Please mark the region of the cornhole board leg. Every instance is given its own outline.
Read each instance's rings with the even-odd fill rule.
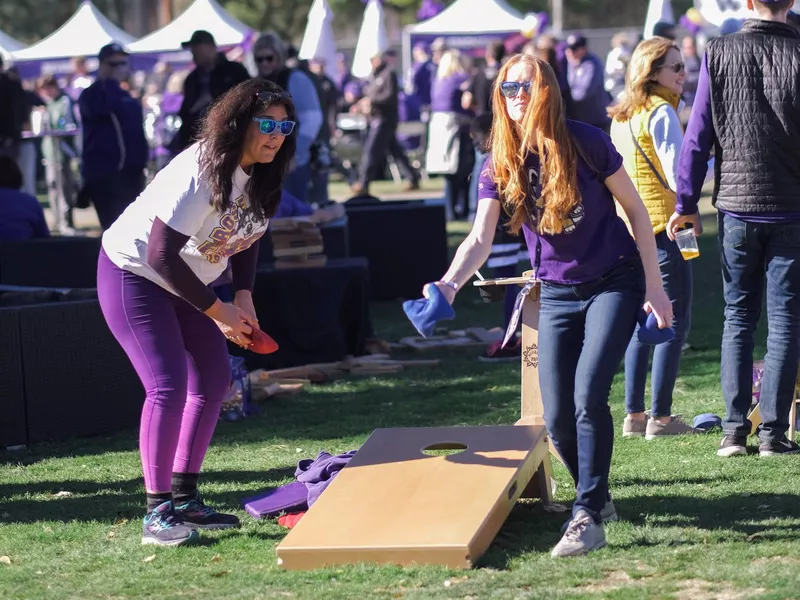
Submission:
[[[520,417],[516,425],[544,425],[543,412],[544,412],[539,382],[538,367],[538,334],[540,305],[540,285],[535,285],[523,303],[521,319],[522,323],[521,390],[521,404]],[[532,272],[525,272],[522,277],[479,281],[474,284],[479,287],[485,285],[507,285],[520,286],[527,282]],[[561,462],[564,462],[550,442],[549,446],[551,454]],[[522,497],[538,497],[528,495],[528,489]],[[535,493],[532,489],[529,493]]]
[[[278,564],[285,569],[304,570],[365,562],[383,564],[416,565],[438,565],[450,568],[472,568],[492,542],[514,506],[537,472],[549,473],[550,466],[546,432],[543,426],[501,426],[377,429],[276,549]],[[547,484],[536,489],[546,503],[553,502]],[[460,449],[456,454],[430,456],[428,450]]]

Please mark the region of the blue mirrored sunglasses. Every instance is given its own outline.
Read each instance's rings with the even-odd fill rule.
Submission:
[[[500,84],[500,89],[501,93],[504,97],[511,98],[516,97],[521,89],[525,90],[526,94],[530,95],[531,85],[530,81],[522,83],[506,81]]]
[[[253,117],[253,121],[259,123],[259,129],[260,133],[267,135],[274,133],[277,129],[283,137],[289,136],[293,132],[296,122],[288,120],[286,121],[277,121],[273,119],[261,117]]]

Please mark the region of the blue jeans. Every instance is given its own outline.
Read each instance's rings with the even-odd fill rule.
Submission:
[[[475,149],[475,162],[470,180],[469,195],[469,219],[473,221],[477,210],[478,196],[478,186],[479,180],[483,167],[485,161],[489,155],[488,153],[484,153],[477,149]]]
[[[566,465],[576,484],[576,501],[573,507],[573,515],[583,508],[599,523],[601,511],[608,497],[608,480],[613,444],[613,424],[608,402],[612,381],[621,363],[636,322],[637,313],[644,301],[644,274],[641,259],[637,256],[622,263],[597,280],[578,285],[561,285],[544,282],[541,287],[541,308],[539,322],[539,375],[545,422],[553,444]]]
[[[329,200],[328,188],[329,180],[329,171],[326,169],[310,169],[310,177],[311,185],[308,194],[307,201],[311,204],[315,203],[320,206],[327,204]]]
[[[311,167],[307,164],[298,166],[284,177],[283,184],[284,189],[292,195],[304,202],[308,202],[308,198],[311,182]]]
[[[720,369],[722,390],[727,409],[722,431],[729,435],[748,435],[752,426],[746,416],[752,401],[752,373],[755,329],[760,316],[765,286],[768,323],[767,350],[760,396],[760,411],[763,422],[760,437],[762,441],[781,440],[788,430],[788,415],[793,399],[800,361],[800,221],[777,223],[760,223],[746,222],[721,212],[718,216],[719,240],[725,303],[725,322],[723,331]]]
[[[671,417],[673,391],[678,372],[682,347],[687,337],[691,325],[692,281],[692,273],[691,262],[684,260],[676,243],[670,240],[665,231],[655,235],[659,262],[664,288],[673,305],[673,325],[674,337],[671,341],[655,346],[653,353],[651,380],[652,400],[651,417]],[[645,411],[645,389],[651,346],[638,341],[638,323],[625,354],[625,373],[626,377],[625,404],[626,413],[641,413]]]

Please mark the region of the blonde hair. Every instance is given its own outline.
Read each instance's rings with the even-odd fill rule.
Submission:
[[[533,56],[518,54],[511,57],[499,70],[493,93],[492,103],[495,108],[490,143],[493,178],[510,219],[508,229],[517,235],[535,207],[526,205],[529,192],[528,175],[524,167],[527,156],[531,153],[538,155],[540,163],[539,176],[545,208],[537,224],[539,233],[556,234],[563,232],[563,222],[581,201],[577,185],[577,173],[580,150],[567,129],[561,92],[553,68],[546,62]],[[529,103],[522,124],[515,123],[507,112],[505,99],[500,90],[500,83],[506,80],[510,69],[521,62],[532,69]]]
[[[457,74],[466,73],[465,62],[460,51],[453,49],[445,52],[442,56],[440,60],[436,75],[437,79],[442,79]]]
[[[178,94],[183,93],[184,81],[188,75],[188,71],[183,70],[181,71],[177,71],[171,74],[167,80],[165,91],[172,94]]]
[[[649,40],[641,42],[632,54],[626,76],[625,89],[619,103],[608,110],[608,114],[612,119],[622,122],[630,120],[639,110],[649,107],[650,99],[657,85],[654,79],[659,69],[665,66],[666,57],[671,49],[681,52],[675,41],[659,37],[655,37]]]

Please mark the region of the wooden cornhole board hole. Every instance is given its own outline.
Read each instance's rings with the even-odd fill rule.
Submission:
[[[540,305],[540,284],[537,282],[523,302],[521,320],[522,325],[521,384],[521,404],[520,417],[516,425],[544,425],[542,400],[538,374],[539,358],[539,347],[538,334]],[[532,273],[528,270],[520,277],[505,278],[473,281],[475,287],[513,286],[520,289],[527,283]],[[550,443],[550,451],[557,459],[562,460],[554,448]]]
[[[510,426],[378,429],[374,431],[357,453],[277,548],[278,564],[286,569],[303,570],[363,562],[406,565],[439,565],[451,568],[471,568],[488,548],[518,499],[523,496],[541,498],[546,503],[552,503],[550,462],[544,426]],[[461,449],[457,454],[431,456],[425,453],[443,448]]]

